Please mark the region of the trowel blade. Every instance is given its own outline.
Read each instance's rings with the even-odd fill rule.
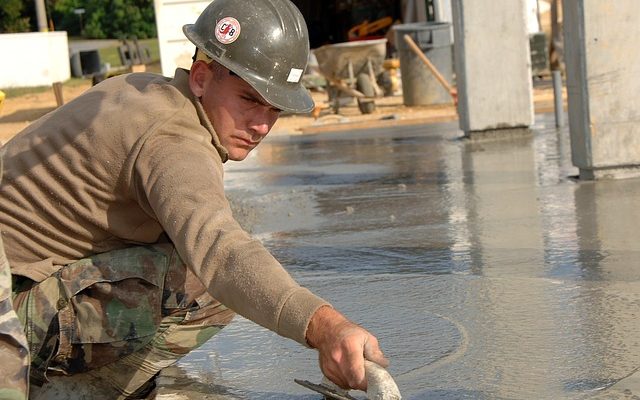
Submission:
[[[304,380],[294,379],[295,382],[309,389],[324,395],[325,399],[346,400],[359,400],[347,394],[345,395],[341,394],[330,388],[322,384],[315,384],[311,382]]]

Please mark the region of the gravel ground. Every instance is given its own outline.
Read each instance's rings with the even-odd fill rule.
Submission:
[[[366,128],[387,125],[411,124],[449,121],[457,119],[457,113],[453,104],[410,107],[404,106],[401,94],[376,99],[376,111],[367,115],[360,114],[356,102],[340,107],[340,114],[336,114],[328,107],[326,93],[316,91],[311,93],[321,111],[316,118],[310,114],[302,115],[283,115],[276,123],[270,135],[293,135]],[[53,90],[17,96],[7,96],[0,110],[0,144],[4,144],[14,135],[38,118],[55,109],[56,103]],[[553,112],[553,96],[549,82],[539,81],[534,87],[534,101],[536,112]],[[65,85],[63,89],[63,98],[67,102],[81,94],[90,87],[90,81],[74,85]]]

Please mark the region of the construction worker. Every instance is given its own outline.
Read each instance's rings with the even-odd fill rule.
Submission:
[[[313,109],[313,101],[301,83],[309,52],[307,27],[298,9],[288,0],[214,0],[193,24],[183,26],[184,33],[198,49],[190,70],[177,69],[173,79],[143,72],[110,78],[30,125],[5,145],[5,178],[0,187],[0,224],[14,281],[14,306],[25,328],[31,354],[31,382],[39,386],[53,376],[83,373],[105,382],[123,397],[142,397],[157,373],[209,339],[230,321],[235,312],[281,335],[318,350],[321,369],[328,378],[343,388],[366,389],[364,358],[386,366],[386,360],[372,334],[347,319],[324,300],[297,284],[260,242],[250,237],[234,220],[223,189],[223,162],[242,159],[265,138],[281,112],[304,113]]]
[[[1,235],[0,238],[0,367],[0,399],[15,400],[23,400],[28,398],[29,355],[27,342],[20,322],[12,306],[11,285],[11,277],[9,265],[5,255]],[[0,156],[0,180],[2,176],[2,160]]]

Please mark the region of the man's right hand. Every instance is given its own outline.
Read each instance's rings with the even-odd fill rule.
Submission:
[[[320,367],[324,375],[333,382],[344,389],[353,389],[366,391],[367,387],[364,364],[365,358],[384,367],[388,367],[388,361],[380,349],[376,338],[366,330],[350,321],[339,312],[328,306],[323,306],[313,315],[307,330],[307,342],[319,351],[319,359]]]

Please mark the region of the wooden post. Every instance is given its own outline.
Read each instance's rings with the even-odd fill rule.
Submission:
[[[5,97],[5,93],[1,91],[0,92],[0,113],[1,113],[3,105],[3,104]]]
[[[56,100],[57,106],[59,107],[63,105],[64,104],[62,87],[62,83],[60,82],[54,82],[53,85],[53,89]]]
[[[563,36],[562,27],[560,20],[559,12],[561,11],[561,0],[552,0],[551,5],[551,37],[549,41],[549,52],[550,68],[552,71],[557,70],[563,71]]]

